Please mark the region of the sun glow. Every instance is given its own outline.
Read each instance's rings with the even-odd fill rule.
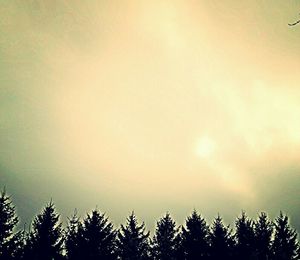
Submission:
[[[216,145],[214,141],[210,138],[206,136],[205,136],[198,140],[196,150],[197,155],[202,158],[208,158],[212,156],[215,151]]]

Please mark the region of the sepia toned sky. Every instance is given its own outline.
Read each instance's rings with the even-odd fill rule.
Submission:
[[[290,27],[286,25],[299,19],[300,1],[292,0],[200,1],[121,1],[13,0],[0,2],[0,187],[5,186],[13,198],[23,222],[28,222],[52,197],[64,219],[77,207],[81,215],[96,206],[107,213],[116,224],[121,223],[132,210],[151,227],[164,212],[169,211],[180,224],[194,207],[210,220],[219,211],[229,223],[243,208],[252,216],[265,209],[273,218],[281,209],[289,214],[295,227],[300,228],[300,61],[300,26]]]

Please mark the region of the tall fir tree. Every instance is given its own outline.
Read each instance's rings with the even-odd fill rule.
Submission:
[[[199,215],[195,209],[186,221],[185,227],[182,228],[182,245],[185,259],[189,260],[208,259],[209,251],[209,228],[204,218],[202,218],[200,214]]]
[[[271,221],[268,218],[267,214],[263,212],[261,212],[258,217],[254,224],[255,245],[255,254],[257,259],[260,260],[266,260],[270,259],[271,255],[271,242],[273,230],[273,225]]]
[[[0,195],[0,260],[4,260],[15,259],[19,257],[20,251],[22,248],[22,232],[13,233],[15,229],[18,223],[18,218],[16,215],[15,209],[10,198],[6,193],[5,188]]]
[[[66,255],[68,260],[79,260],[84,259],[84,254],[83,247],[84,249],[83,234],[83,228],[82,223],[77,215],[77,212],[75,211],[72,217],[68,219],[68,223],[66,228],[65,241],[65,245]]]
[[[183,239],[182,232],[179,231],[182,230],[182,227],[179,227],[178,230],[178,232],[175,238],[175,259],[177,260],[181,260],[185,259],[185,254],[183,246]]]
[[[126,226],[122,225],[118,233],[118,237],[117,242],[119,259],[123,260],[142,260],[149,259],[149,232],[145,232],[145,226],[144,222],[140,225],[138,225],[138,221],[133,211],[132,214],[127,218],[127,222]]]
[[[116,259],[116,232],[114,229],[112,224],[105,215],[101,213],[97,210],[93,210],[91,213],[87,215],[83,222],[82,236],[83,240],[83,247],[82,249],[85,254],[85,259],[90,260],[102,259],[100,260],[111,260]]]
[[[34,220],[32,225],[32,229],[29,235],[27,242],[25,254],[25,259],[36,260],[58,260],[62,258],[63,242],[62,225],[59,221],[59,216],[56,212],[54,204],[53,205],[52,200],[43,210],[40,214],[36,216]]]
[[[211,232],[210,233],[210,259],[214,260],[218,260],[220,259],[224,260],[228,260],[233,258],[233,253],[235,242],[234,244],[234,239],[232,233],[232,231],[229,226],[225,226],[221,217],[218,215],[214,220],[212,224]]]
[[[299,259],[299,244],[297,240],[297,234],[295,230],[290,227],[289,222],[288,216],[283,214],[281,211],[280,214],[276,219],[274,224],[275,228],[275,232],[274,239],[272,246],[273,256],[274,260],[290,260]]]
[[[247,217],[245,212],[242,212],[241,216],[237,218],[236,223],[236,235],[235,233],[236,241],[236,253],[237,259],[245,259],[243,260],[253,259],[255,256],[255,237],[254,230],[253,221]]]
[[[158,221],[156,227],[156,231],[153,240],[153,258],[156,260],[175,260],[176,258],[177,242],[176,236],[177,238],[178,229],[176,228],[176,224],[175,222],[171,217],[169,213],[168,213]]]

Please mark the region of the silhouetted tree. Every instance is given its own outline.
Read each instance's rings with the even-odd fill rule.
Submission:
[[[229,226],[224,226],[222,219],[219,214],[213,222],[212,225],[210,236],[210,259],[217,260],[221,259],[223,260],[227,260],[232,259],[233,256],[234,242],[232,231]]]
[[[177,247],[176,245],[177,241],[176,237],[177,237],[178,230],[176,227],[175,221],[172,219],[169,213],[166,214],[166,215],[157,222],[156,231],[156,232],[153,239],[153,255],[154,259],[161,260],[172,260],[176,259],[176,251]]]
[[[149,232],[145,233],[145,227],[144,222],[139,226],[134,212],[127,218],[127,222],[126,226],[122,225],[118,233],[117,246],[118,244],[118,254],[121,260],[140,260],[149,259]]]
[[[255,253],[258,260],[266,260],[270,259],[271,255],[271,242],[273,230],[273,226],[271,221],[267,217],[266,213],[263,212],[259,214],[257,221],[255,221],[254,225],[255,245]]]
[[[290,26],[294,26],[300,23],[300,19],[296,20],[295,22],[287,24]]]
[[[19,257],[22,246],[22,232],[18,232],[14,235],[13,231],[18,223],[18,217],[16,216],[15,209],[9,196],[7,195],[5,190],[0,193],[0,260],[4,260],[15,259]]]
[[[52,200],[34,219],[31,230],[14,232],[18,219],[9,196],[3,191],[0,195],[0,260],[124,260],[202,260],[229,260],[293,260],[300,259],[300,248],[296,231],[290,227],[288,217],[281,212],[273,224],[264,212],[260,213],[256,221],[249,219],[244,212],[235,220],[236,230],[234,236],[230,227],[223,224],[222,218],[218,215],[213,221],[210,229],[204,218],[194,210],[191,215],[187,217],[184,227],[176,228],[176,223],[168,213],[157,222],[156,229],[152,243],[149,238],[149,232],[145,232],[145,223],[139,225],[134,212],[127,219],[126,225],[122,225],[118,232],[114,230],[113,225],[106,216],[95,209],[82,220],[75,213],[69,220],[64,232]]]
[[[182,232],[178,232],[175,238],[175,259],[177,260],[181,260],[185,259],[185,255],[183,245],[183,239]],[[180,230],[180,228],[177,229]],[[181,228],[182,230],[182,227]]]
[[[26,247],[25,254],[25,259],[36,260],[56,260],[62,258],[63,243],[61,222],[60,224],[59,220],[59,216],[56,212],[54,205],[51,201],[43,210],[41,214],[37,215],[33,222],[32,227],[32,231],[30,232]]]
[[[277,217],[274,224],[275,226],[275,234],[273,243],[272,248],[273,254],[273,258],[276,260],[288,260],[299,259],[299,245],[297,239],[297,234],[295,230],[290,227],[288,217],[281,212],[280,213],[279,217]]]
[[[81,222],[78,216],[77,217],[77,212],[75,211],[73,216],[72,217],[68,219],[68,224],[66,228],[65,244],[65,248],[67,257],[68,260],[79,260],[84,259],[84,253],[83,248],[84,250],[83,233],[83,227]]]
[[[254,257],[255,245],[255,237],[254,232],[253,221],[248,218],[245,213],[246,212],[242,212],[241,216],[237,218],[236,223],[236,233],[235,235],[237,244],[236,245],[236,251],[237,259],[245,259],[243,260],[251,259]]]
[[[85,252],[84,259],[91,260],[101,259],[102,260],[107,260],[116,259],[116,230],[115,232],[112,224],[105,215],[106,214],[102,214],[97,210],[93,210],[92,213],[87,215],[83,222],[83,227],[82,234],[84,246],[85,247],[81,249]]]
[[[209,228],[204,218],[203,218],[194,210],[191,215],[187,218],[186,222],[185,227],[182,228],[182,245],[185,259],[189,260],[200,259],[207,259],[209,251],[209,241],[208,243],[209,235]]]

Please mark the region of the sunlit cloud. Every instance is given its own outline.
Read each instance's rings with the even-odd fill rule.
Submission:
[[[149,218],[163,210],[174,210],[180,216],[193,207],[201,207],[210,214],[223,210],[234,214],[242,208],[254,209],[263,204],[264,198],[260,189],[268,176],[278,176],[273,172],[284,171],[287,179],[291,174],[287,169],[299,167],[300,135],[299,47],[299,30],[288,31],[285,21],[296,7],[290,3],[249,1],[243,2],[151,1],[107,2],[92,1],[88,3],[61,1],[33,1],[28,6],[18,0],[3,3],[0,40],[2,48],[0,67],[4,73],[1,79],[0,132],[1,149],[0,163],[15,175],[11,184],[18,186],[18,179],[28,188],[34,183],[42,199],[54,196],[60,197],[61,205],[74,206],[76,196],[76,206],[86,207],[87,200],[98,205],[99,199],[105,209],[110,209],[117,220],[133,207]],[[46,189],[35,184],[45,179],[50,183]],[[224,201],[231,202],[232,209],[226,208]],[[267,194],[272,194],[273,187],[269,185]],[[65,192],[69,193],[68,201],[63,199]],[[151,204],[151,213],[144,208]],[[117,210],[122,203],[122,213]]]

